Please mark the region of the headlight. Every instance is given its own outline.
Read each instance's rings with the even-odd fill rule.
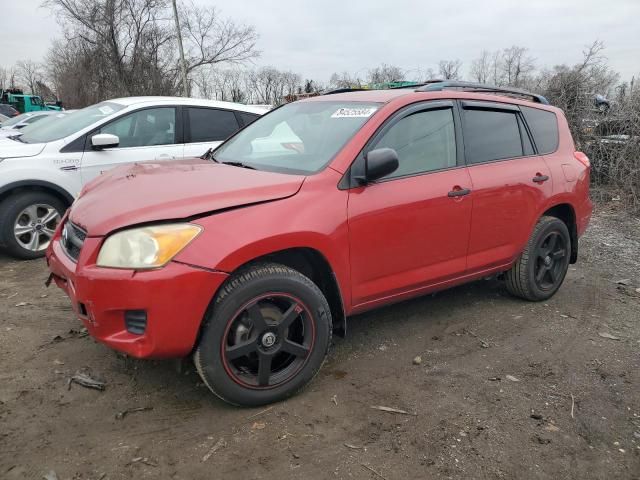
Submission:
[[[103,267],[135,269],[143,269],[158,268],[165,265],[194,239],[203,230],[199,225],[181,223],[179,224],[166,224],[130,229],[113,234],[106,239],[98,255],[97,265]]]

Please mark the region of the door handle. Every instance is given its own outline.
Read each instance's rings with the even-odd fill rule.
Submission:
[[[471,193],[471,189],[455,187],[454,188],[453,190],[448,192],[448,197],[459,197],[467,195]]]
[[[539,173],[537,173],[535,177],[533,177],[532,181],[536,183],[542,183],[550,179],[548,175],[543,175]]]

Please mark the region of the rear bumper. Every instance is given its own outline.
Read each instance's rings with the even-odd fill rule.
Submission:
[[[576,211],[576,226],[578,237],[582,236],[585,232],[587,228],[591,218],[593,209],[593,204],[587,193],[586,199],[583,203]]]
[[[95,258],[102,239],[87,238],[77,264],[69,258],[56,236],[47,251],[47,262],[55,282],[70,298],[73,310],[94,338],[114,349],[139,358],[166,358],[187,356],[194,347],[200,326],[208,306],[216,291],[229,275],[225,273],[207,270],[175,262],[171,262],[163,268],[149,271],[140,271],[102,268],[95,265]],[[144,310],[147,315],[146,328],[142,334],[128,332],[125,323],[125,312],[129,310]]]

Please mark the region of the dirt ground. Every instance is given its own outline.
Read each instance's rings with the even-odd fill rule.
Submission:
[[[640,220],[621,215],[611,205],[598,208],[587,235],[582,239],[579,262],[572,266],[560,292],[547,303],[529,303],[510,297],[499,280],[486,280],[351,318],[347,339],[336,339],[329,360],[311,386],[296,397],[265,409],[241,409],[225,405],[206,390],[189,362],[181,372],[175,362],[141,361],[124,358],[84,335],[61,290],[43,287],[47,272],[43,261],[19,262],[0,256],[0,479],[114,479],[339,478],[367,479],[452,478],[640,479],[640,290]],[[91,390],[67,381],[77,371],[89,371],[106,382],[106,391]],[[411,415],[380,411],[370,407],[383,406],[404,410]]]

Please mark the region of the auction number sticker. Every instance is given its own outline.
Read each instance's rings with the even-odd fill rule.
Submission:
[[[376,107],[342,107],[344,108],[339,108],[336,112],[332,114],[331,118],[367,118],[371,116],[377,109]]]

